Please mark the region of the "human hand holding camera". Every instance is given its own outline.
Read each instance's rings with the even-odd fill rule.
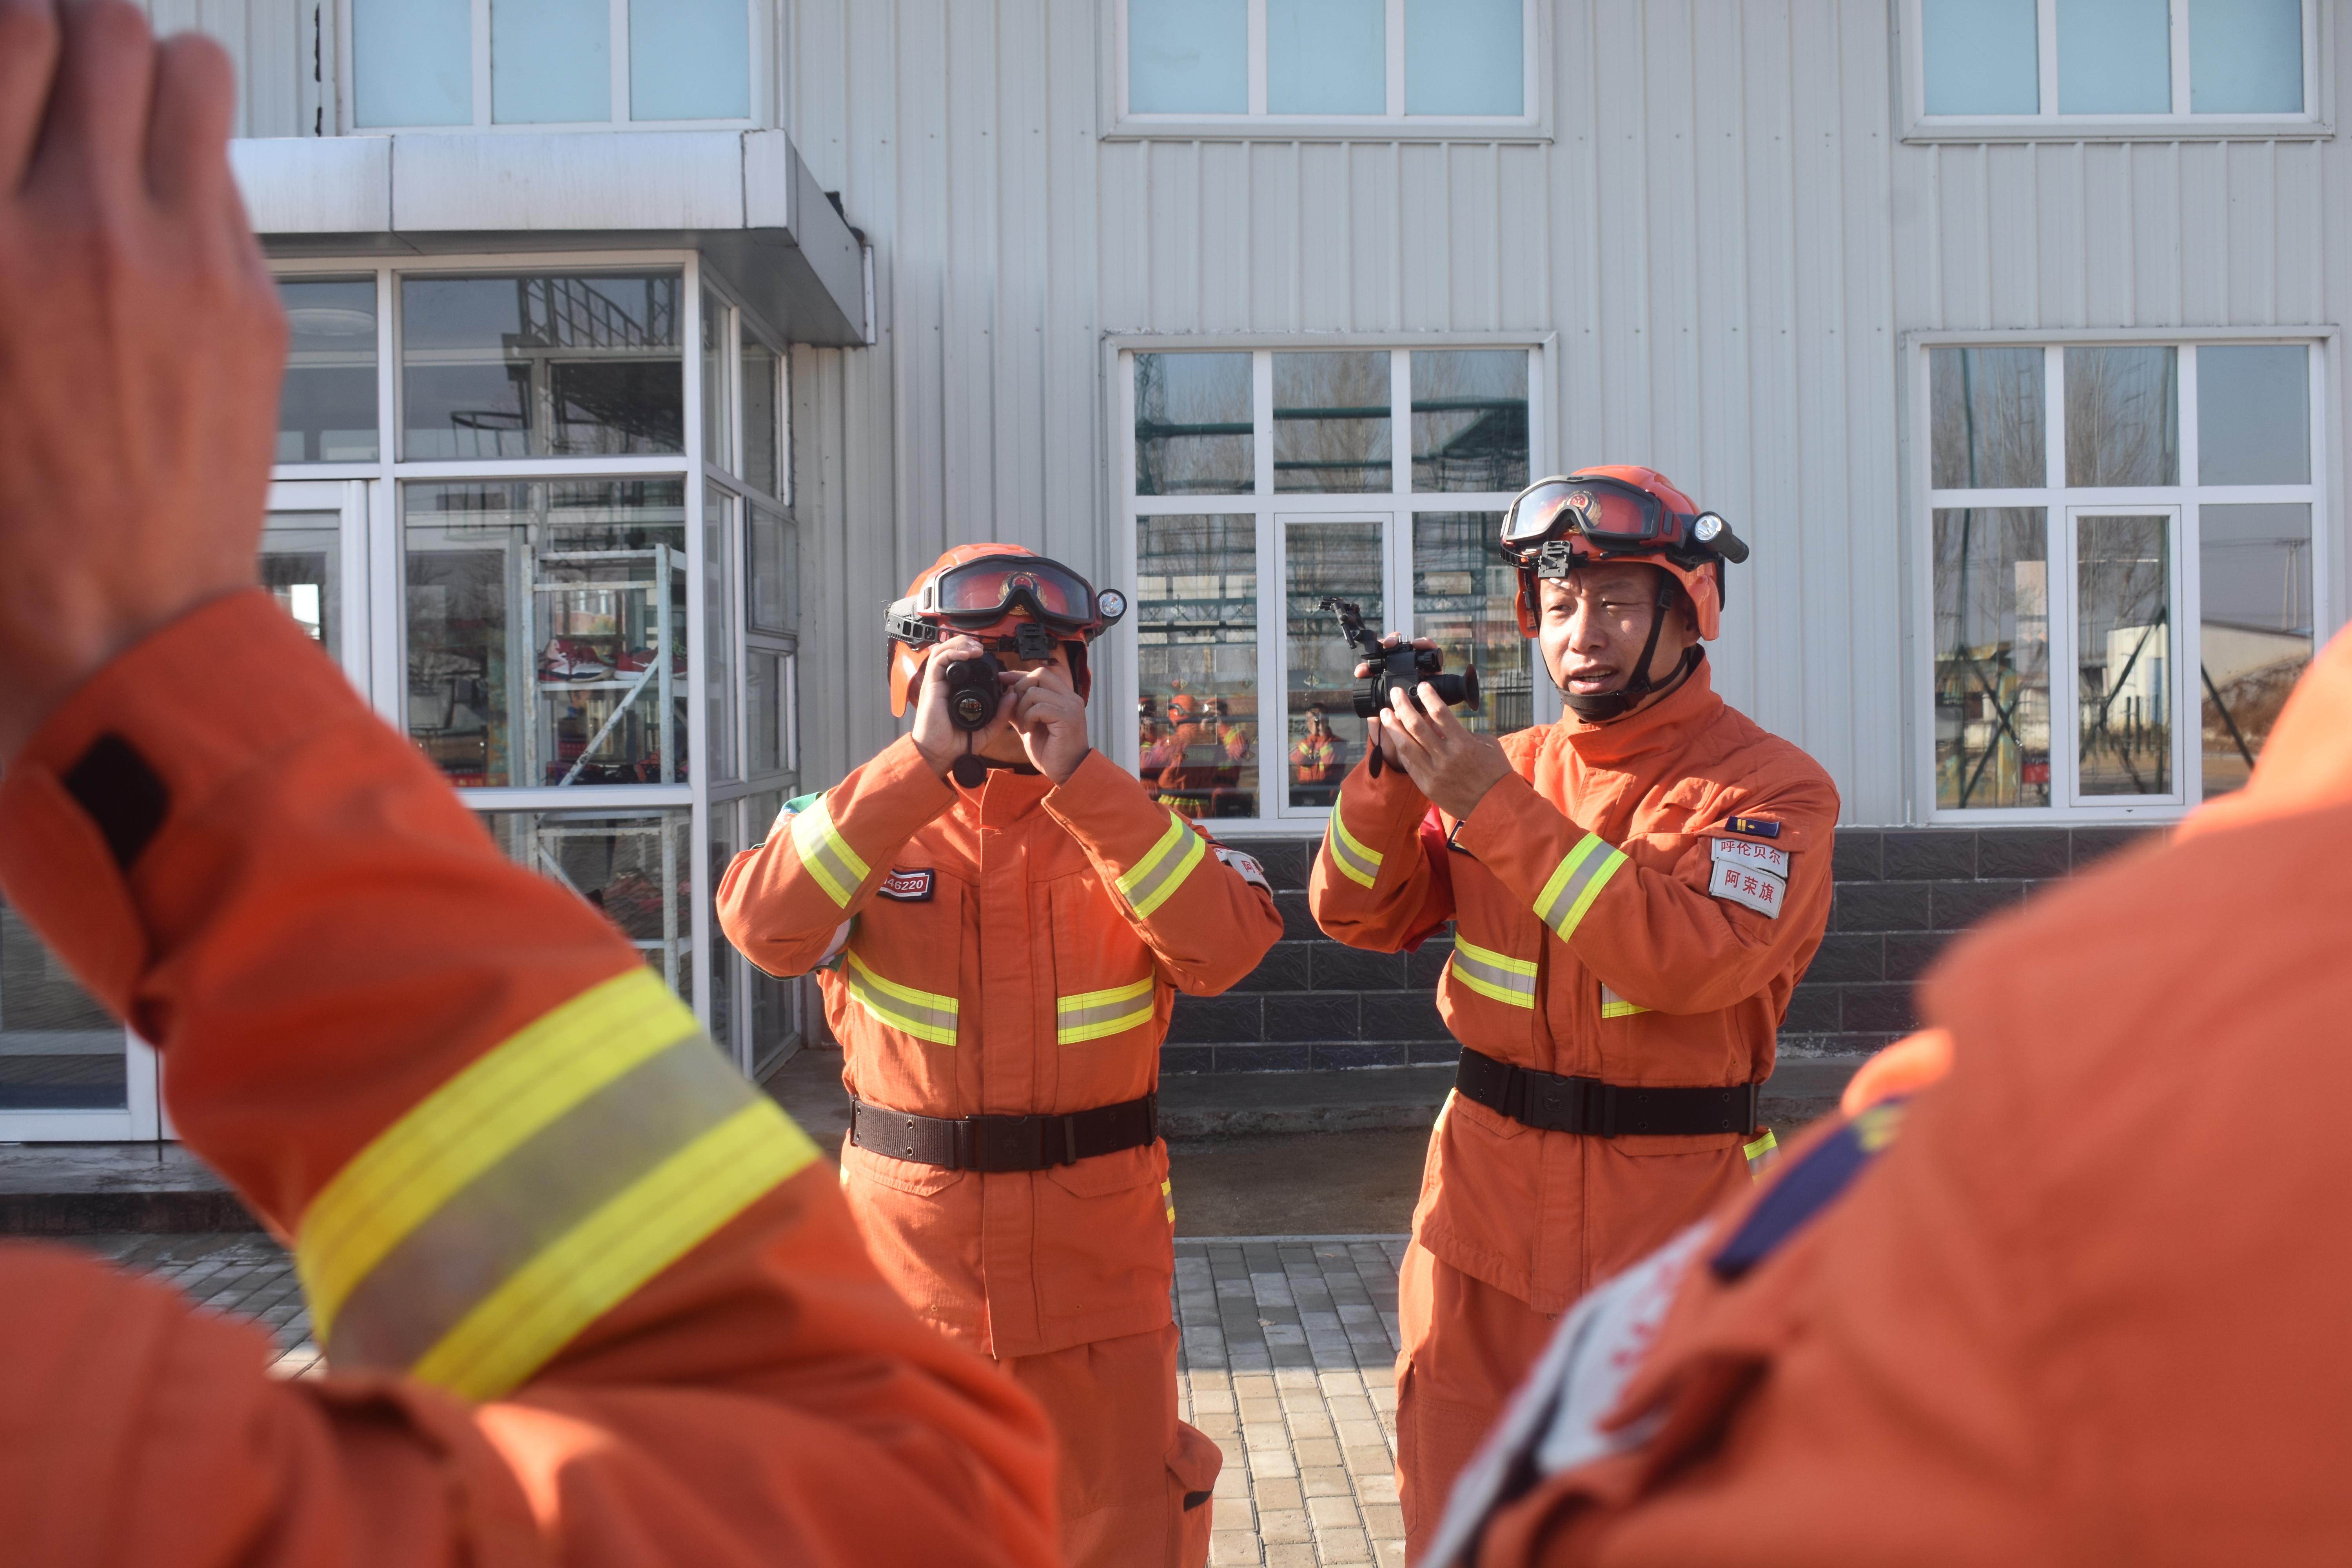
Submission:
[[[1466,729],[1427,680],[1409,691],[1400,687],[1390,691],[1390,711],[1366,719],[1368,745],[1379,747],[1389,764],[1402,768],[1429,800],[1457,820],[1468,816],[1492,786],[1512,772],[1508,761],[1496,739]],[[1402,647],[1401,637],[1392,633],[1381,639],[1382,647]],[[1370,663],[1360,662],[1354,672],[1360,679],[1372,673]],[[1412,647],[1434,649],[1433,639],[1418,638]]]
[[[958,726],[950,709],[955,695],[952,668],[982,658],[986,651],[977,638],[961,635],[942,641],[926,661],[913,731],[915,745],[936,773],[946,778],[965,755],[1004,762],[1026,761],[1058,784],[1066,783],[1088,752],[1085,710],[1066,670],[1055,663],[1024,671],[999,671],[995,677],[1000,691],[994,717],[976,731]]]
[[[0,763],[13,758],[54,708],[115,655],[197,605],[254,583],[287,337],[276,290],[231,179],[225,146],[235,107],[234,68],[216,44],[188,35],[157,45],[140,12],[122,0],[0,0]]]

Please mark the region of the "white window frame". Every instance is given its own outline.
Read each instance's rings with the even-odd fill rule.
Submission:
[[[2332,136],[2332,73],[2322,68],[2333,35],[2332,6],[2320,0],[2303,0],[2303,111],[2268,114],[2189,112],[2189,0],[2169,0],[2172,112],[2148,115],[2070,115],[2058,113],[2057,0],[2038,0],[2039,112],[2032,115],[1927,115],[1922,0],[1899,0],[1899,58],[1904,81],[1906,142],[2087,141],[2256,139],[2272,140],[2318,139]]]
[[[1260,815],[1210,819],[1220,837],[1296,837],[1319,833],[1329,809],[1289,806],[1285,781],[1288,744],[1285,669],[1285,521],[1381,518],[1385,524],[1382,631],[1413,635],[1412,517],[1422,512],[1502,511],[1512,497],[1504,492],[1417,492],[1411,490],[1410,352],[1507,348],[1529,354],[1528,412],[1530,479],[1554,472],[1551,431],[1557,338],[1551,333],[1466,332],[1426,334],[1112,334],[1104,341],[1106,376],[1115,445],[1110,467],[1118,531],[1100,557],[1111,564],[1106,585],[1126,589],[1133,605],[1138,520],[1150,515],[1249,515],[1255,519],[1259,605],[1257,662],[1261,715],[1255,761]],[[1251,353],[1255,489],[1246,494],[1139,497],[1136,493],[1134,357],[1138,353]],[[1276,492],[1273,487],[1272,353],[1348,350],[1391,353],[1391,489],[1386,492],[1318,493]],[[1139,765],[1139,737],[1132,719],[1139,689],[1139,605],[1097,645],[1105,667],[1097,674],[1097,692],[1118,693],[1113,701],[1094,703],[1097,744],[1131,774]],[[1558,689],[1538,675],[1533,689],[1535,724],[1555,721],[1560,713]]]
[[[1412,140],[1454,139],[1525,142],[1549,142],[1553,136],[1548,86],[1549,46],[1552,29],[1550,0],[1523,0],[1523,113],[1514,116],[1413,116],[1404,113],[1403,0],[1387,0],[1386,112],[1355,116],[1273,114],[1267,111],[1266,0],[1247,0],[1249,110],[1242,114],[1139,113],[1129,109],[1128,0],[1098,0],[1098,102],[1104,107],[1099,134],[1106,139],[1246,140],[1274,138]]]
[[[472,120],[467,125],[360,126],[356,121],[353,0],[335,0],[338,121],[340,133],[347,135],[525,133],[631,131],[650,132],[770,128],[780,124],[779,0],[749,0],[747,47],[750,65],[749,114],[741,118],[635,121],[630,118],[629,0],[610,0],[610,100],[614,113],[607,121],[501,123],[493,120],[490,48],[490,0],[471,0],[470,44]]]
[[[2339,453],[2331,400],[2337,333],[2332,326],[2269,328],[1922,331],[1906,334],[1906,491],[1909,498],[1911,647],[1913,821],[1941,826],[2083,826],[2175,821],[2202,802],[2201,684],[2200,507],[2207,504],[2294,503],[2311,507],[2314,658],[2341,622],[2336,579],[2339,521],[2335,500]],[[1947,808],[1936,804],[1933,513],[1960,507],[2041,509],[2045,518],[2051,720],[2051,805]],[[2076,776],[2074,516],[2171,513],[2174,638],[2171,654],[2175,791],[2164,796],[2084,796]],[[2064,485],[2063,363],[2065,349],[2097,346],[2179,348],[2180,484],[2168,487],[2078,488]],[[2045,486],[2037,489],[1933,489],[1929,350],[1958,347],[2042,349],[2044,353]],[[2295,345],[2307,348],[2310,479],[2302,485],[2206,486],[2199,482],[2196,353],[2199,347],[2233,344]]]

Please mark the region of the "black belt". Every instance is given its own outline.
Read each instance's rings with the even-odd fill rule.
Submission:
[[[1151,1143],[1158,1138],[1156,1092],[1136,1100],[1068,1114],[983,1115],[955,1119],[927,1117],[853,1100],[852,1142],[882,1155],[950,1169],[995,1173],[1042,1170]]]
[[[1758,1086],[1752,1083],[1723,1088],[1636,1088],[1517,1068],[1466,1047],[1461,1051],[1455,1088],[1465,1097],[1532,1128],[1606,1138],[1631,1135],[1680,1135],[1736,1132],[1750,1136],[1757,1131]]]

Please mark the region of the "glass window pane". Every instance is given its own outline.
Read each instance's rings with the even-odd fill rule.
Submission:
[[[1412,393],[1412,489],[1419,492],[1515,492],[1528,484],[1528,354],[1523,350],[1413,352],[1411,356]]]
[[[2299,484],[2310,481],[2308,352],[2303,344],[2280,345],[2215,345],[2198,348],[2199,474],[2200,484]]]
[[[612,119],[610,0],[490,0],[490,31],[493,120],[499,123],[608,121]]]
[[[772,495],[785,498],[780,455],[780,355],[744,329],[741,333],[740,387],[744,449],[741,474],[751,486]]]
[[[800,1042],[802,1025],[800,1008],[801,988],[797,981],[768,975],[755,964],[746,964],[750,984],[748,1005],[752,1076],[761,1077],[783,1051]],[[755,795],[747,799],[747,833],[755,845],[764,840],[792,790],[779,789]]]
[[[709,290],[704,290],[701,303],[701,396],[704,460],[731,471],[733,411],[730,398],[728,374],[731,355],[730,332],[727,306]]]
[[[1928,115],[2031,115],[2039,111],[2039,51],[2036,0],[1921,0],[1925,111]]]
[[[2314,647],[2311,511],[2305,502],[2251,505],[2204,505],[2200,511],[2200,673],[2203,788],[2208,797],[2242,785],[2288,694],[2312,657]]]
[[[406,485],[404,489],[409,734],[456,785],[509,786],[683,782],[688,776],[685,717],[691,689],[688,658],[683,480],[672,479]]]
[[[1932,485],[1937,489],[2043,488],[2047,482],[2044,401],[2044,354],[2041,349],[1952,348],[1929,351]]]
[[[749,626],[756,631],[790,636],[797,631],[797,527],[793,518],[754,502],[751,507],[749,542]]]
[[[706,704],[706,753],[710,779],[731,779],[738,776],[732,702],[735,687],[731,679],[736,615],[731,544],[735,531],[736,500],[727,492],[706,485],[703,552],[705,656],[702,682]]]
[[[2190,110],[2201,113],[2299,113],[2304,111],[2303,0],[2189,0]]]
[[[709,809],[708,876],[714,904],[709,928],[714,938],[709,976],[709,1036],[723,1055],[741,1065],[743,1061],[737,1036],[738,953],[721,931],[715,910],[715,897],[740,841],[736,823],[743,804],[740,801],[713,802]]]
[[[341,652],[340,603],[341,549],[341,516],[335,511],[274,511],[268,514],[260,544],[259,580],[291,618],[340,661]]]
[[[1278,114],[1376,115],[1386,113],[1386,0],[1266,0],[1268,111]]]
[[[1405,113],[1419,116],[1518,116],[1527,112],[1524,99],[1525,45],[1523,0],[1404,0]]]
[[[1293,521],[1285,525],[1286,626],[1286,742],[1289,765],[1287,797],[1290,806],[1326,807],[1335,804],[1345,772],[1364,752],[1365,725],[1353,708],[1357,651],[1345,641],[1335,613],[1321,607],[1321,599],[1332,595],[1359,604],[1366,625],[1384,632],[1382,525],[1376,521]]]
[[[1256,754],[1259,740],[1257,582],[1255,522],[1251,516],[1148,516],[1138,520],[1136,602],[1139,672],[1139,775],[1148,787],[1186,816],[1260,816]]]
[[[679,333],[680,279],[674,274],[614,276],[404,277],[401,281],[404,456],[413,460],[546,456],[679,453],[684,450]]]
[[[2167,486],[2179,484],[2178,351],[2173,347],[2067,349],[2064,354],[2066,481],[2069,486]]]
[[[1300,353],[1273,354],[1274,488],[1278,492],[1385,492],[1391,490],[1391,355],[1385,352]]]
[[[127,1104],[126,1031],[81,986],[16,910],[0,902],[0,1110],[83,1110],[124,1109]]]
[[[2065,114],[2161,114],[2172,111],[2169,0],[2056,0],[2059,112]]]
[[[785,747],[784,679],[786,654],[754,647],[747,650],[745,687],[747,711],[747,776],[764,777],[783,772],[789,764]]]
[[[1496,544],[1501,523],[1501,512],[1421,513],[1413,518],[1413,624],[1416,635],[1435,640],[1450,672],[1475,664],[1480,678],[1482,703],[1478,710],[1454,709],[1457,719],[1473,731],[1503,735],[1533,724],[1532,645],[1520,635],[1513,609],[1516,573],[1499,556]]]
[[[631,118],[639,121],[750,118],[750,48],[749,0],[631,0],[629,12]]]
[[[689,810],[679,807],[625,814],[560,812],[485,812],[478,815],[510,859],[553,879],[603,911],[682,999],[692,1002],[693,989],[690,900]]]
[[[2171,715],[2169,521],[2167,517],[2118,515],[2077,517],[2078,793],[2088,796],[2171,794]]]
[[[2049,805],[2051,800],[2049,628],[2044,511],[2040,509],[1961,509],[1937,510],[1933,514],[1934,561],[1937,805],[1946,809]]]
[[[375,460],[379,454],[376,357],[376,286],[373,278],[333,280],[279,280],[278,288],[290,331],[289,353],[280,395],[276,458],[278,463]]]
[[[1136,354],[1137,495],[1248,494],[1255,488],[1255,448],[1252,419],[1251,354],[1244,353]]]
[[[1132,113],[1247,113],[1247,0],[1128,0],[1129,102]]]
[[[453,125],[473,123],[470,0],[352,0],[354,124],[362,128]]]

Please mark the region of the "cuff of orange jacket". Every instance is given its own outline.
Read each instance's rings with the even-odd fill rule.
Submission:
[[[370,716],[340,672],[263,590],[255,589],[209,601],[146,637],[101,668],[51,714],[0,782],[0,888],[87,987],[121,1016],[129,1016],[133,986],[152,958],[154,923],[137,873],[149,845],[194,802],[268,756],[347,719]]]
[[[1377,779],[1361,761],[1345,778],[1327,827],[1323,848],[1331,868],[1342,879],[1368,892],[1379,883],[1383,873],[1392,873],[1411,860],[1418,841],[1419,825],[1428,812],[1429,801],[1402,768],[1387,765]]]
[[[1139,781],[1097,751],[1090,751],[1068,780],[1045,795],[1042,805],[1094,856],[1125,867],[1137,862],[1169,829],[1171,812],[1149,795]]]

